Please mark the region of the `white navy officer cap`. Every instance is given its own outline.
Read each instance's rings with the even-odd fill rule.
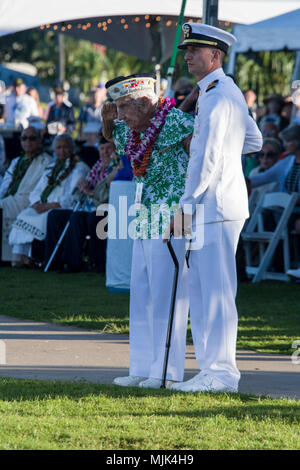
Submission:
[[[219,28],[214,27],[209,25],[197,23],[184,23],[182,27],[184,34],[184,39],[182,43],[177,47],[180,49],[185,49],[189,46],[208,47],[213,47],[221,50],[226,54],[229,48],[229,47],[237,42],[236,37],[229,33]]]

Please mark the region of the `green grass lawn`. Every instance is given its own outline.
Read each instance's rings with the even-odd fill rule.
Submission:
[[[95,384],[20,380],[0,378],[0,449],[78,449],[121,450],[268,449],[300,449],[299,425],[300,415],[300,402],[295,400],[263,398],[245,395],[214,394],[185,394],[166,390],[124,389],[120,387]],[[0,268],[1,302],[0,314],[41,321],[50,321],[56,323],[120,333],[128,333],[128,316],[129,296],[125,294],[110,294],[105,287],[104,277],[90,273],[61,275],[51,272],[44,274],[38,271]],[[300,287],[293,283],[264,282],[259,284],[241,284],[238,291],[237,302],[240,315],[238,347],[262,351],[291,353],[291,344],[296,339],[300,339]]]
[[[147,390],[80,383],[43,382],[7,379],[0,379],[0,449],[64,449],[133,450],[226,449],[300,449],[299,425],[300,413],[300,402],[285,399],[275,400],[244,395],[185,394],[166,390]]]
[[[65,274],[59,274],[52,272],[44,274],[39,271],[25,270],[14,270],[10,268],[0,268],[1,301],[0,314],[41,321],[47,321],[90,329],[95,329],[118,333],[128,333],[129,294],[110,294],[105,287],[105,278],[93,273]],[[300,338],[300,286],[294,283],[287,283],[266,281],[258,284],[241,283],[238,290],[237,303],[239,314],[238,348],[242,348],[266,352],[291,354],[291,345],[293,341]],[[189,331],[187,340],[192,340]]]

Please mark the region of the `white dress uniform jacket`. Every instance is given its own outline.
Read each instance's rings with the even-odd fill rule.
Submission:
[[[240,220],[245,219],[249,216],[247,191],[242,168],[241,155],[253,152],[260,151],[262,144],[262,136],[253,118],[249,115],[245,100],[240,90],[231,78],[225,75],[223,69],[219,68],[202,79],[197,83],[200,89],[198,103],[198,111],[195,118],[194,133],[191,143],[190,152],[191,157],[189,162],[185,192],[180,201],[184,213],[189,214],[194,213],[196,204],[204,204],[204,223]]]

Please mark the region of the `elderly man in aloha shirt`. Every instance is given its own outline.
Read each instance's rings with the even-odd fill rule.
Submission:
[[[123,386],[137,386],[148,388],[160,388],[161,382],[174,267],[169,251],[162,241],[162,234],[168,224],[171,208],[171,215],[178,207],[178,203],[183,191],[188,161],[189,142],[193,131],[193,118],[174,107],[175,103],[168,98],[158,98],[154,92],[154,78],[150,75],[140,74],[127,77],[119,77],[107,83],[108,92],[116,104],[108,103],[103,105],[103,133],[107,139],[113,138],[118,155],[126,154],[131,162],[137,185],[136,201],[139,205],[136,233],[133,250],[130,296],[130,367],[129,376],[115,378],[114,383]],[[184,260],[185,240],[181,238],[172,242],[180,264],[175,317],[167,374],[167,387],[173,381],[180,381],[183,376],[186,338],[185,333],[189,305],[188,301],[187,270]]]

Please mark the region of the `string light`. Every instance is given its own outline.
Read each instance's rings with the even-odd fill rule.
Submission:
[[[52,28],[55,32],[60,28],[61,31],[71,30],[73,26],[84,31],[92,27],[91,21],[83,25],[79,23],[75,25],[70,24],[66,25],[63,22],[61,26],[56,24],[54,25],[46,24],[48,25],[41,25],[40,28],[42,30]],[[111,25],[113,21],[110,17],[105,21],[97,23],[97,27],[103,29],[103,31],[107,31],[108,29],[107,25]],[[126,22],[126,18],[122,18],[120,21],[123,26],[123,30],[128,30],[129,26]],[[165,22],[165,26],[169,27],[174,24],[176,27],[178,24],[178,22],[170,20],[170,19]],[[193,19],[189,18],[188,22],[202,23],[202,19]],[[132,22],[139,23],[142,18],[138,16],[134,17],[136,18],[131,19]],[[151,21],[144,22],[147,29],[151,28]],[[158,22],[164,19],[159,15],[154,18]],[[226,21],[221,23],[227,27],[230,26],[230,21]],[[148,14],[144,16],[145,20],[150,20],[150,15]],[[96,27],[96,24],[93,26]]]

